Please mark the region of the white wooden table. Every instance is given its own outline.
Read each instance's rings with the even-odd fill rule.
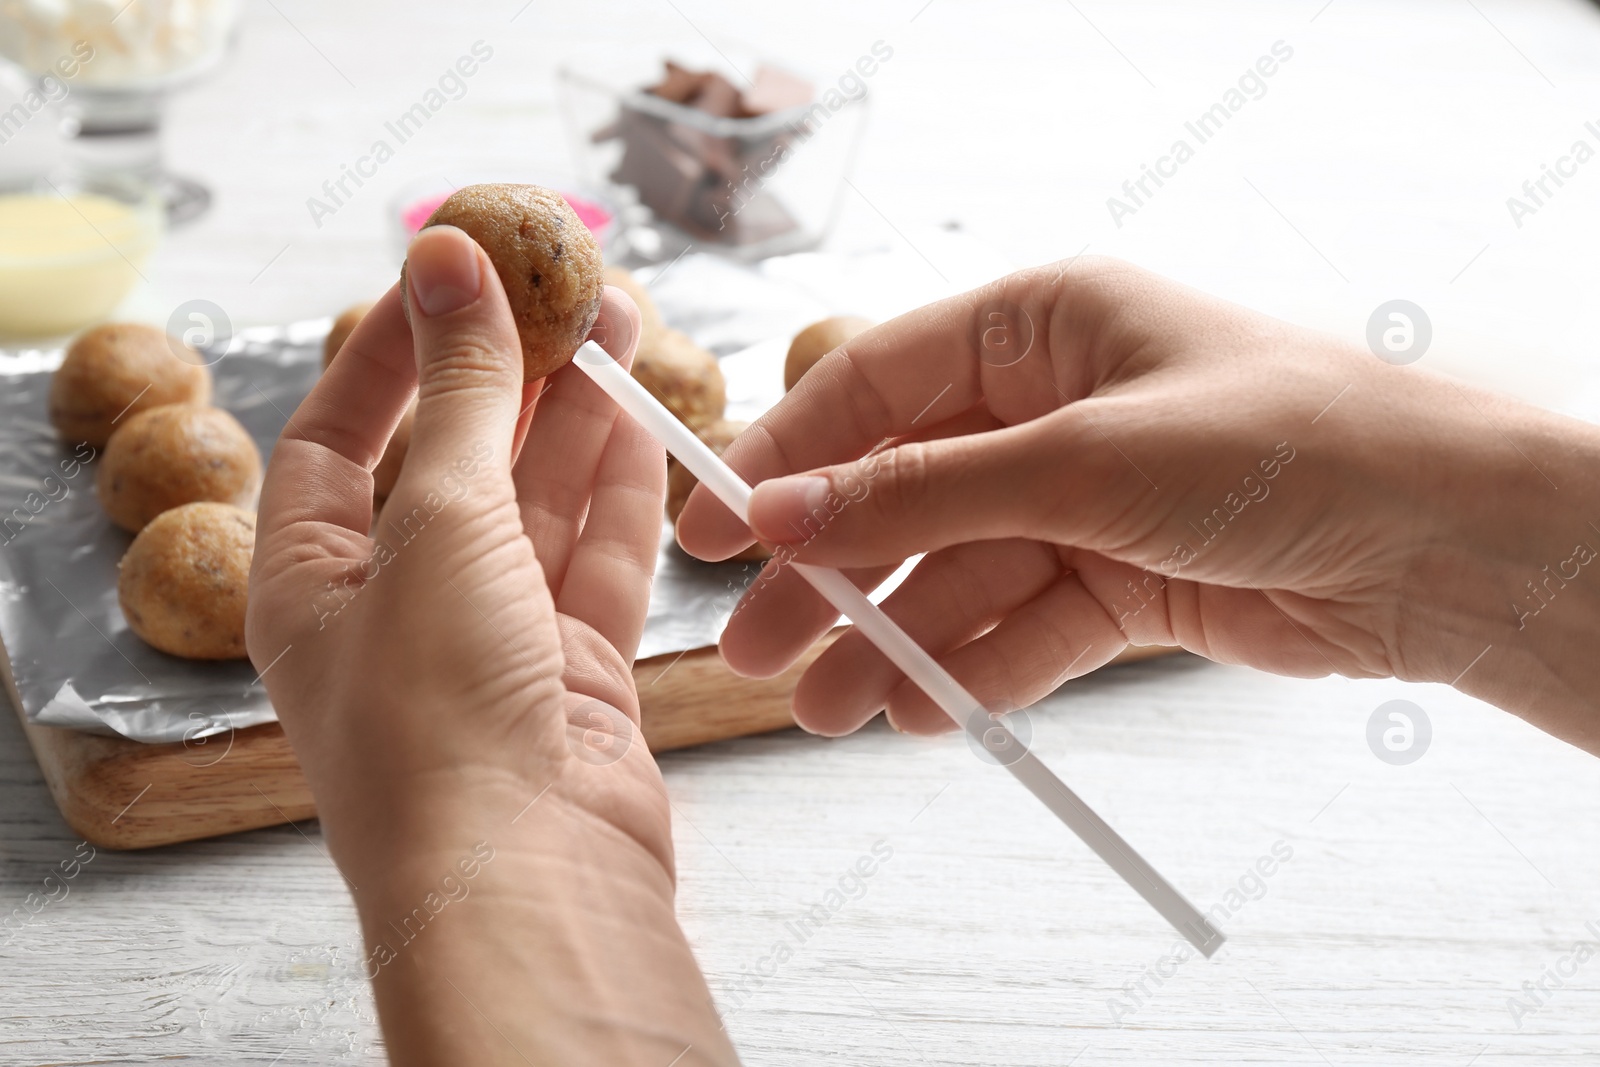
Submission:
[[[382,289],[398,262],[383,208],[400,184],[425,174],[566,166],[550,76],[561,61],[623,79],[641,76],[664,49],[695,63],[750,52],[839,72],[880,38],[896,50],[873,83],[876,111],[838,247],[908,242],[950,279],[968,265],[940,261],[939,226],[955,221],[1016,266],[1090,250],[1125,256],[1251,305],[1359,338],[1372,308],[1395,296],[1417,301],[1434,319],[1432,364],[1551,403],[1594,411],[1599,162],[1591,164],[1518,229],[1504,203],[1600,117],[1600,12],[1575,0],[1177,4],[812,3],[785,11],[685,0],[563,7],[518,1],[418,6],[280,0],[250,6],[232,67],[173,106],[171,156],[219,190],[213,215],[167,241],[136,304],[159,319],[184,299],[213,299],[240,324],[316,317]],[[1079,844],[960,740],[910,741],[879,727],[830,743],[791,732],[664,757],[680,861],[680,911],[745,1059],[753,1064],[1419,1063],[1600,1062],[1600,959],[1587,961],[1520,1020],[1507,1004],[1600,928],[1600,763],[1443,686],[1284,680],[1180,656],[1081,679],[1031,713],[1038,751],[1199,904],[1232,906],[1222,955],[1173,964],[1174,936]],[[351,904],[310,823],[142,854],[95,854],[56,902],[0,936],[0,1063],[382,1062]],[[57,816],[10,713],[0,716],[0,915],[15,908],[79,847]],[[333,218],[314,229],[303,201],[477,39],[496,51],[469,89]],[[1280,39],[1295,53],[1228,127],[1118,230],[1104,203]],[[1367,748],[1367,718],[1394,697],[1424,708],[1434,740],[1417,763],[1391,767]],[[880,840],[893,856],[803,944],[789,927]],[[786,937],[794,957],[742,992]]]

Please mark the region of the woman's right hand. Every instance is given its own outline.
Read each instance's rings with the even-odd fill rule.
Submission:
[[[1600,622],[1600,568],[1587,568],[1599,548],[1600,431],[1204,296],[1122,263],[1081,260],[1023,272],[876,327],[831,354],[726,452],[732,466],[757,486],[750,510],[755,536],[779,546],[778,557],[746,596],[721,641],[726,661],[747,675],[778,674],[835,622],[836,614],[784,560],[847,568],[861,586],[874,585],[908,557],[928,553],[883,607],[987,706],[1023,706],[1110,659],[1127,644],[1175,644],[1213,659],[1291,675],[1387,676],[1453,683],[1600,753],[1599,680],[1586,635]],[[899,729],[931,733],[954,725],[858,633],[847,633],[800,680],[795,718],[815,733],[849,733],[885,707]],[[684,549],[705,559],[727,558],[752,542],[752,532],[703,489],[696,489],[677,527]]]

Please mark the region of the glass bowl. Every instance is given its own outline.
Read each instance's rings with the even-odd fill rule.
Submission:
[[[619,240],[637,260],[669,259],[692,245],[749,260],[810,249],[821,243],[837,220],[845,184],[865,127],[869,97],[827,93],[807,103],[749,117],[723,117],[637,89],[619,89],[570,70],[558,71],[558,88],[579,173],[588,185],[609,190],[621,206]]]
[[[163,204],[153,186],[127,177],[99,176],[74,180],[47,177],[0,187],[0,337],[23,339],[58,337],[75,332],[106,318],[142,277],[142,270],[159,241],[164,223]]]

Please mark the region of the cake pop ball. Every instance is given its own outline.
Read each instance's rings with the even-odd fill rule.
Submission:
[[[146,526],[134,540],[119,565],[118,598],[129,628],[148,644],[171,655],[202,660],[240,659],[246,656],[244,633],[248,581],[255,539],[255,515],[228,503],[196,502],[166,511]]]
[[[262,473],[260,454],[252,438],[236,418],[222,409],[196,404],[172,404],[145,410],[125,419],[112,434],[96,472],[96,494],[109,517],[122,528],[137,533],[161,513],[191,502],[208,501],[248,506],[253,503]]]
[[[207,403],[211,396],[211,378],[202,357],[195,349],[154,326],[126,323],[107,323],[85,332],[72,343],[52,379],[49,398],[49,416],[64,443],[86,442],[96,448],[104,446],[119,422],[140,411],[172,403]]]
[[[488,184],[463,187],[441,203],[423,226],[452,225],[466,232],[483,250],[494,266],[508,300],[522,346],[525,381],[539,380],[568,363],[591,330],[599,312],[604,284],[602,256],[594,237],[559,193],[534,185]],[[407,274],[402,267],[401,282],[404,291]]]

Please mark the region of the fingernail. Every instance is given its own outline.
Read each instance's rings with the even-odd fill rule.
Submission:
[[[407,278],[418,308],[429,317],[446,314],[467,306],[478,298],[481,288],[479,257],[474,242],[462,232],[452,227],[425,228],[411,243],[407,257]]]
[[[817,534],[828,517],[825,501],[831,490],[831,483],[825,476],[808,475],[764,481],[755,487],[749,508],[752,529],[760,539],[774,543],[787,544],[808,540]]]

